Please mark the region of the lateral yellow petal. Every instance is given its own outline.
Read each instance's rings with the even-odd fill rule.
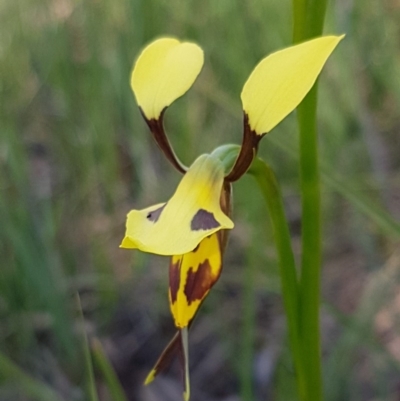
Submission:
[[[182,328],[187,327],[195,315],[202,302],[219,277],[222,269],[222,259],[218,233],[216,233],[204,239],[195,250],[186,254],[172,257],[170,268],[169,298],[171,311],[177,328]]]
[[[158,119],[163,109],[167,107],[174,101],[185,93],[191,87],[201,70],[203,64],[204,58],[202,49],[194,43],[184,42],[182,43],[175,39],[171,38],[163,38],[155,41],[148,45],[142,52],[136,62],[131,77],[131,86],[136,98],[138,104],[148,120],[154,119]]]
[[[143,251],[163,255],[181,255],[191,251],[206,237],[222,229],[231,229],[234,225],[230,218],[225,215],[220,206],[220,199],[224,177],[224,169],[222,163],[213,156],[205,154],[199,157],[192,165],[184,176],[171,199],[166,204],[158,204],[142,210],[133,210],[129,212],[126,225],[126,234],[120,246],[124,248],[136,248]]]
[[[254,69],[244,86],[241,95],[243,108],[249,119],[250,128],[258,135],[262,135],[270,131],[292,111],[297,107],[312,87],[328,58],[344,35],[340,36],[325,36],[294,46],[276,52],[263,59]]]

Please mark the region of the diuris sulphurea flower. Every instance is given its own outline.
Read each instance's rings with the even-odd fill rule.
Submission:
[[[261,60],[250,75],[243,88],[241,97],[244,115],[242,143],[231,168],[224,157],[223,146],[211,153],[199,156],[189,168],[182,164],[174,152],[164,129],[163,121],[166,108],[191,87],[201,70],[204,61],[203,52],[199,46],[171,38],[158,39],[147,46],[139,56],[132,71],[131,86],[142,114],[160,149],[175,168],[184,175],[175,192],[169,201],[139,210],[132,210],[127,217],[125,236],[121,244],[121,248],[130,248],[171,257],[169,272],[169,303],[177,333],[167,346],[144,383],[149,384],[171,361],[178,354],[182,363],[184,383],[184,399],[188,401],[190,394],[188,360],[188,330],[201,304],[221,274],[224,252],[229,231],[234,225],[231,219],[231,187],[249,168],[256,155],[260,139],[269,132],[291,112],[296,108],[314,84],[328,58],[343,36],[324,36],[278,51]]]

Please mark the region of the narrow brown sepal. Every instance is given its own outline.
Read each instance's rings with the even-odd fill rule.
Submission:
[[[243,137],[241,149],[239,154],[232,169],[229,173],[225,178],[226,181],[231,182],[237,181],[241,176],[245,174],[257,154],[259,141],[263,136],[261,135],[257,135],[255,131],[251,130],[248,117],[246,113],[244,113],[243,128]]]
[[[154,366],[147,377],[145,381],[146,385],[152,382],[156,376],[170,366],[173,360],[176,356],[179,349],[181,345],[180,331],[177,331],[175,335],[167,345],[156,362]]]
[[[181,340],[180,329],[175,334],[171,340],[164,349],[160,356],[151,370],[146,379],[145,384],[149,384],[153,381],[156,376],[167,369],[171,364],[173,360],[178,354],[181,348]],[[193,320],[188,324],[188,329],[191,327]]]
[[[188,169],[180,161],[176,155],[169,141],[163,126],[163,119],[164,113],[166,109],[162,111],[158,119],[147,119],[143,111],[139,108],[141,113],[149,128],[157,144],[166,157],[175,168],[181,173],[185,174]]]

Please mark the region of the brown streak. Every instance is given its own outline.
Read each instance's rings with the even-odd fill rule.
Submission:
[[[233,182],[239,179],[242,175],[246,173],[252,162],[257,153],[258,147],[259,142],[263,135],[257,135],[250,127],[247,114],[244,112],[243,129],[244,131],[241,149],[239,154],[232,169],[229,174],[224,179],[229,182]]]
[[[194,300],[202,300],[206,294],[212,287],[216,280],[215,276],[213,276],[210,264],[208,258],[202,263],[200,264],[196,272],[193,272],[193,268],[191,267],[188,272],[184,290],[189,306]]]
[[[172,257],[171,260],[169,270],[169,284],[171,299],[171,303],[175,303],[177,299],[177,294],[179,289],[180,281],[180,275],[182,259],[181,257],[177,262],[178,263],[172,263]]]
[[[158,119],[147,119],[141,108],[139,108],[141,113],[154,137],[157,144],[166,157],[175,168],[181,173],[185,174],[188,168],[182,164],[179,160],[172,148],[164,129],[163,124],[163,119],[164,113],[166,109],[162,111]]]

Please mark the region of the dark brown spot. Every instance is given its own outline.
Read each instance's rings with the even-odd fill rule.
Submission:
[[[175,303],[177,299],[177,294],[179,289],[180,281],[180,274],[181,268],[182,258],[179,258],[177,262],[173,263],[171,258],[170,268],[169,266],[169,286],[171,298],[171,303]]]
[[[240,152],[231,171],[224,179],[229,182],[233,182],[237,180],[246,173],[258,151],[258,144],[261,139],[265,134],[261,135],[257,135],[255,131],[251,130],[249,123],[248,115],[244,112],[243,129],[243,138],[241,147]]]
[[[212,274],[212,270],[208,258],[204,262],[199,265],[198,270],[194,273],[192,266],[188,271],[187,276],[187,280],[185,284],[184,293],[186,296],[189,305],[196,300],[202,300],[206,294],[214,284],[217,278]]]
[[[166,205],[165,203],[164,205],[157,209],[148,213],[146,217],[149,220],[153,222],[157,222],[161,214],[161,213]]]
[[[202,230],[207,230],[215,228],[221,226],[215,218],[213,214],[203,209],[200,209],[195,215],[192,220],[191,223],[191,228],[193,231]]]

